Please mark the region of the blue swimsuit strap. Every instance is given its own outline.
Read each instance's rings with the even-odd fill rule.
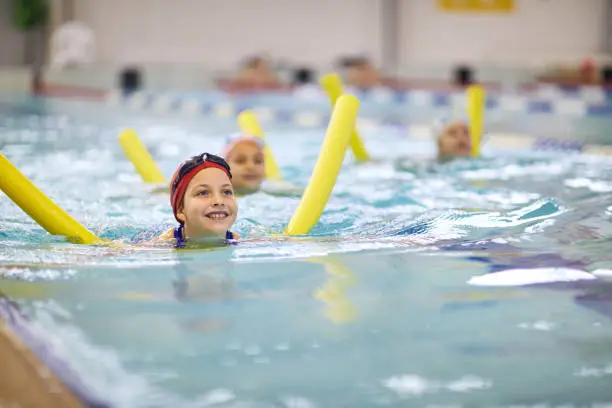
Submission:
[[[176,240],[176,248],[183,248],[185,245],[185,241],[183,238],[183,228],[184,230],[183,224],[180,224],[179,227],[174,229],[174,237]]]
[[[183,237],[184,233],[183,235],[184,228],[183,224],[180,224],[179,227],[174,229],[174,237],[176,240],[176,248],[181,248],[185,247],[185,240]],[[226,231],[226,238],[225,236],[226,241],[229,241],[234,239],[234,234],[230,231]]]

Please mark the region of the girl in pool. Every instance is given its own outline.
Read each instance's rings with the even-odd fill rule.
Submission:
[[[459,157],[469,157],[471,153],[471,137],[469,127],[469,120],[462,118],[454,118],[440,123],[436,132],[438,152],[438,162],[446,162]]]
[[[443,120],[433,126],[433,131],[436,138],[437,148],[437,157],[435,161],[421,162],[412,158],[401,158],[396,161],[395,166],[397,170],[410,172],[427,171],[434,171],[435,164],[444,164],[458,158],[466,158],[470,157],[471,151],[471,137],[469,127],[469,122],[466,118],[460,117],[454,117],[449,119]]]
[[[182,163],[176,171],[172,179],[170,187],[171,193],[170,199],[174,217],[179,223],[178,227],[168,231],[157,239],[164,240],[176,240],[176,247],[184,247],[187,241],[193,241],[217,244],[226,243],[233,240],[240,239],[238,235],[229,230],[237,218],[238,208],[232,184],[232,176],[229,165],[223,158],[207,153],[202,153]]]
[[[285,197],[290,196],[301,196],[303,193],[303,189],[285,181],[276,181],[269,183],[265,183],[266,174],[265,171],[265,158],[264,151],[265,143],[261,138],[253,136],[237,133],[229,136],[225,145],[222,153],[232,170],[233,177],[232,182],[235,192],[240,196],[251,194],[262,191],[269,195]]]
[[[264,146],[264,141],[260,138],[237,133],[229,136],[223,150],[222,155],[228,163],[232,170],[233,176],[232,182],[235,192],[240,195],[252,194],[260,190],[263,181],[265,177]]]

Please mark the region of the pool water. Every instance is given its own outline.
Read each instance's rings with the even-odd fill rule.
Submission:
[[[309,237],[269,237],[282,231],[300,199],[257,194],[239,199],[239,219],[234,230],[246,238],[237,247],[178,252],[170,248],[130,246],[126,249],[74,245],[47,234],[5,196],[0,197],[0,289],[18,303],[36,328],[97,395],[117,407],[275,407],[536,406],[589,406],[612,402],[609,385],[612,377],[612,309],[611,284],[587,272],[611,269],[612,160],[606,157],[485,148],[483,159],[434,165],[428,160],[434,153],[431,141],[415,140],[390,127],[363,132],[374,163],[357,165],[349,153],[324,215]],[[23,101],[0,105],[0,145],[3,153],[51,198],[98,235],[130,243],[149,238],[173,226],[168,197],[143,184],[120,149],[116,136],[123,127],[134,127],[168,177],[180,161],[201,151],[219,152],[225,135],[238,129],[231,120],[158,117],[109,110],[93,104]],[[318,154],[325,129],[281,128],[267,125],[267,137],[285,176],[297,185],[305,186]],[[400,171],[395,162],[410,157],[410,171]]]

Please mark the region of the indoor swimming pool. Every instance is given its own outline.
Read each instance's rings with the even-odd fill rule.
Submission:
[[[423,407],[596,406],[611,403],[612,355],[612,278],[590,272],[612,270],[612,158],[578,153],[484,147],[482,158],[434,165],[434,142],[408,136],[404,128],[370,126],[361,131],[374,161],[357,165],[349,152],[325,212],[309,236],[288,238],[280,235],[296,208],[300,198],[274,196],[261,192],[239,199],[238,220],[234,228],[244,239],[238,245],[210,250],[178,252],[172,248],[130,245],[162,233],[174,225],[168,196],[145,185],[123,153],[116,137],[126,126],[135,129],[168,179],[180,161],[203,151],[218,153],[227,134],[239,130],[234,118],[161,115],[105,106],[97,102],[23,100],[0,103],[0,151],[46,194],[97,235],[130,244],[123,248],[71,244],[48,234],[5,196],[0,194],[0,290],[18,304],[31,321],[35,331],[52,344],[53,352],[67,362],[94,396],[114,407]],[[286,178],[300,187],[306,186],[326,129],[266,122],[266,137]],[[570,120],[551,115],[548,120],[552,128]]]

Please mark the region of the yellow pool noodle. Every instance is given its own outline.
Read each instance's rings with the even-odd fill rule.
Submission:
[[[483,87],[476,85],[470,85],[467,90],[467,112],[470,123],[471,147],[472,145],[471,157],[478,157],[480,154],[481,142],[484,125],[484,116],[486,104],[486,92]]]
[[[335,73],[331,73],[323,76],[320,80],[321,86],[326,93],[333,107],[338,99],[343,93],[343,88],[341,79],[339,75]],[[350,137],[350,146],[355,158],[359,161],[366,161],[370,160],[370,156],[366,149],[363,141],[358,132],[356,125],[355,126]]]
[[[314,297],[326,304],[326,308],[324,312],[325,316],[335,323],[347,323],[356,320],[356,310],[354,306],[344,293],[346,289],[341,282],[332,279],[325,283],[325,285],[314,292]]]
[[[164,176],[155,163],[144,144],[140,140],[136,132],[130,128],[121,132],[119,136],[119,140],[125,154],[142,178],[144,182],[160,184],[166,181]]]
[[[357,315],[355,306],[346,295],[346,289],[354,285],[356,280],[354,273],[345,265],[339,262],[332,257],[326,257],[322,258],[316,257],[307,260],[311,262],[322,264],[327,272],[332,276],[326,281],[324,285],[315,291],[314,297],[325,303],[326,307],[324,313],[333,323],[347,323],[355,320]]]
[[[265,136],[262,127],[261,127],[255,114],[251,111],[246,110],[240,113],[237,118],[240,129],[246,135],[258,137],[265,141]],[[264,150],[264,161],[266,178],[273,180],[282,180],[282,176],[279,168],[275,160],[271,149],[267,143],[265,143]]]
[[[86,228],[74,219],[54,202],[43,193],[14,166],[5,156],[0,153],[0,189],[14,202],[35,221],[52,235],[59,235],[64,236],[70,241],[83,244],[90,244],[102,241]]]
[[[285,233],[289,235],[307,235],[318,221],[331,194],[344,159],[349,140],[354,129],[359,107],[359,100],[353,95],[343,95],[338,100],[334,107],[327,131],[317,162],[301,200],[296,210],[286,228]]]

